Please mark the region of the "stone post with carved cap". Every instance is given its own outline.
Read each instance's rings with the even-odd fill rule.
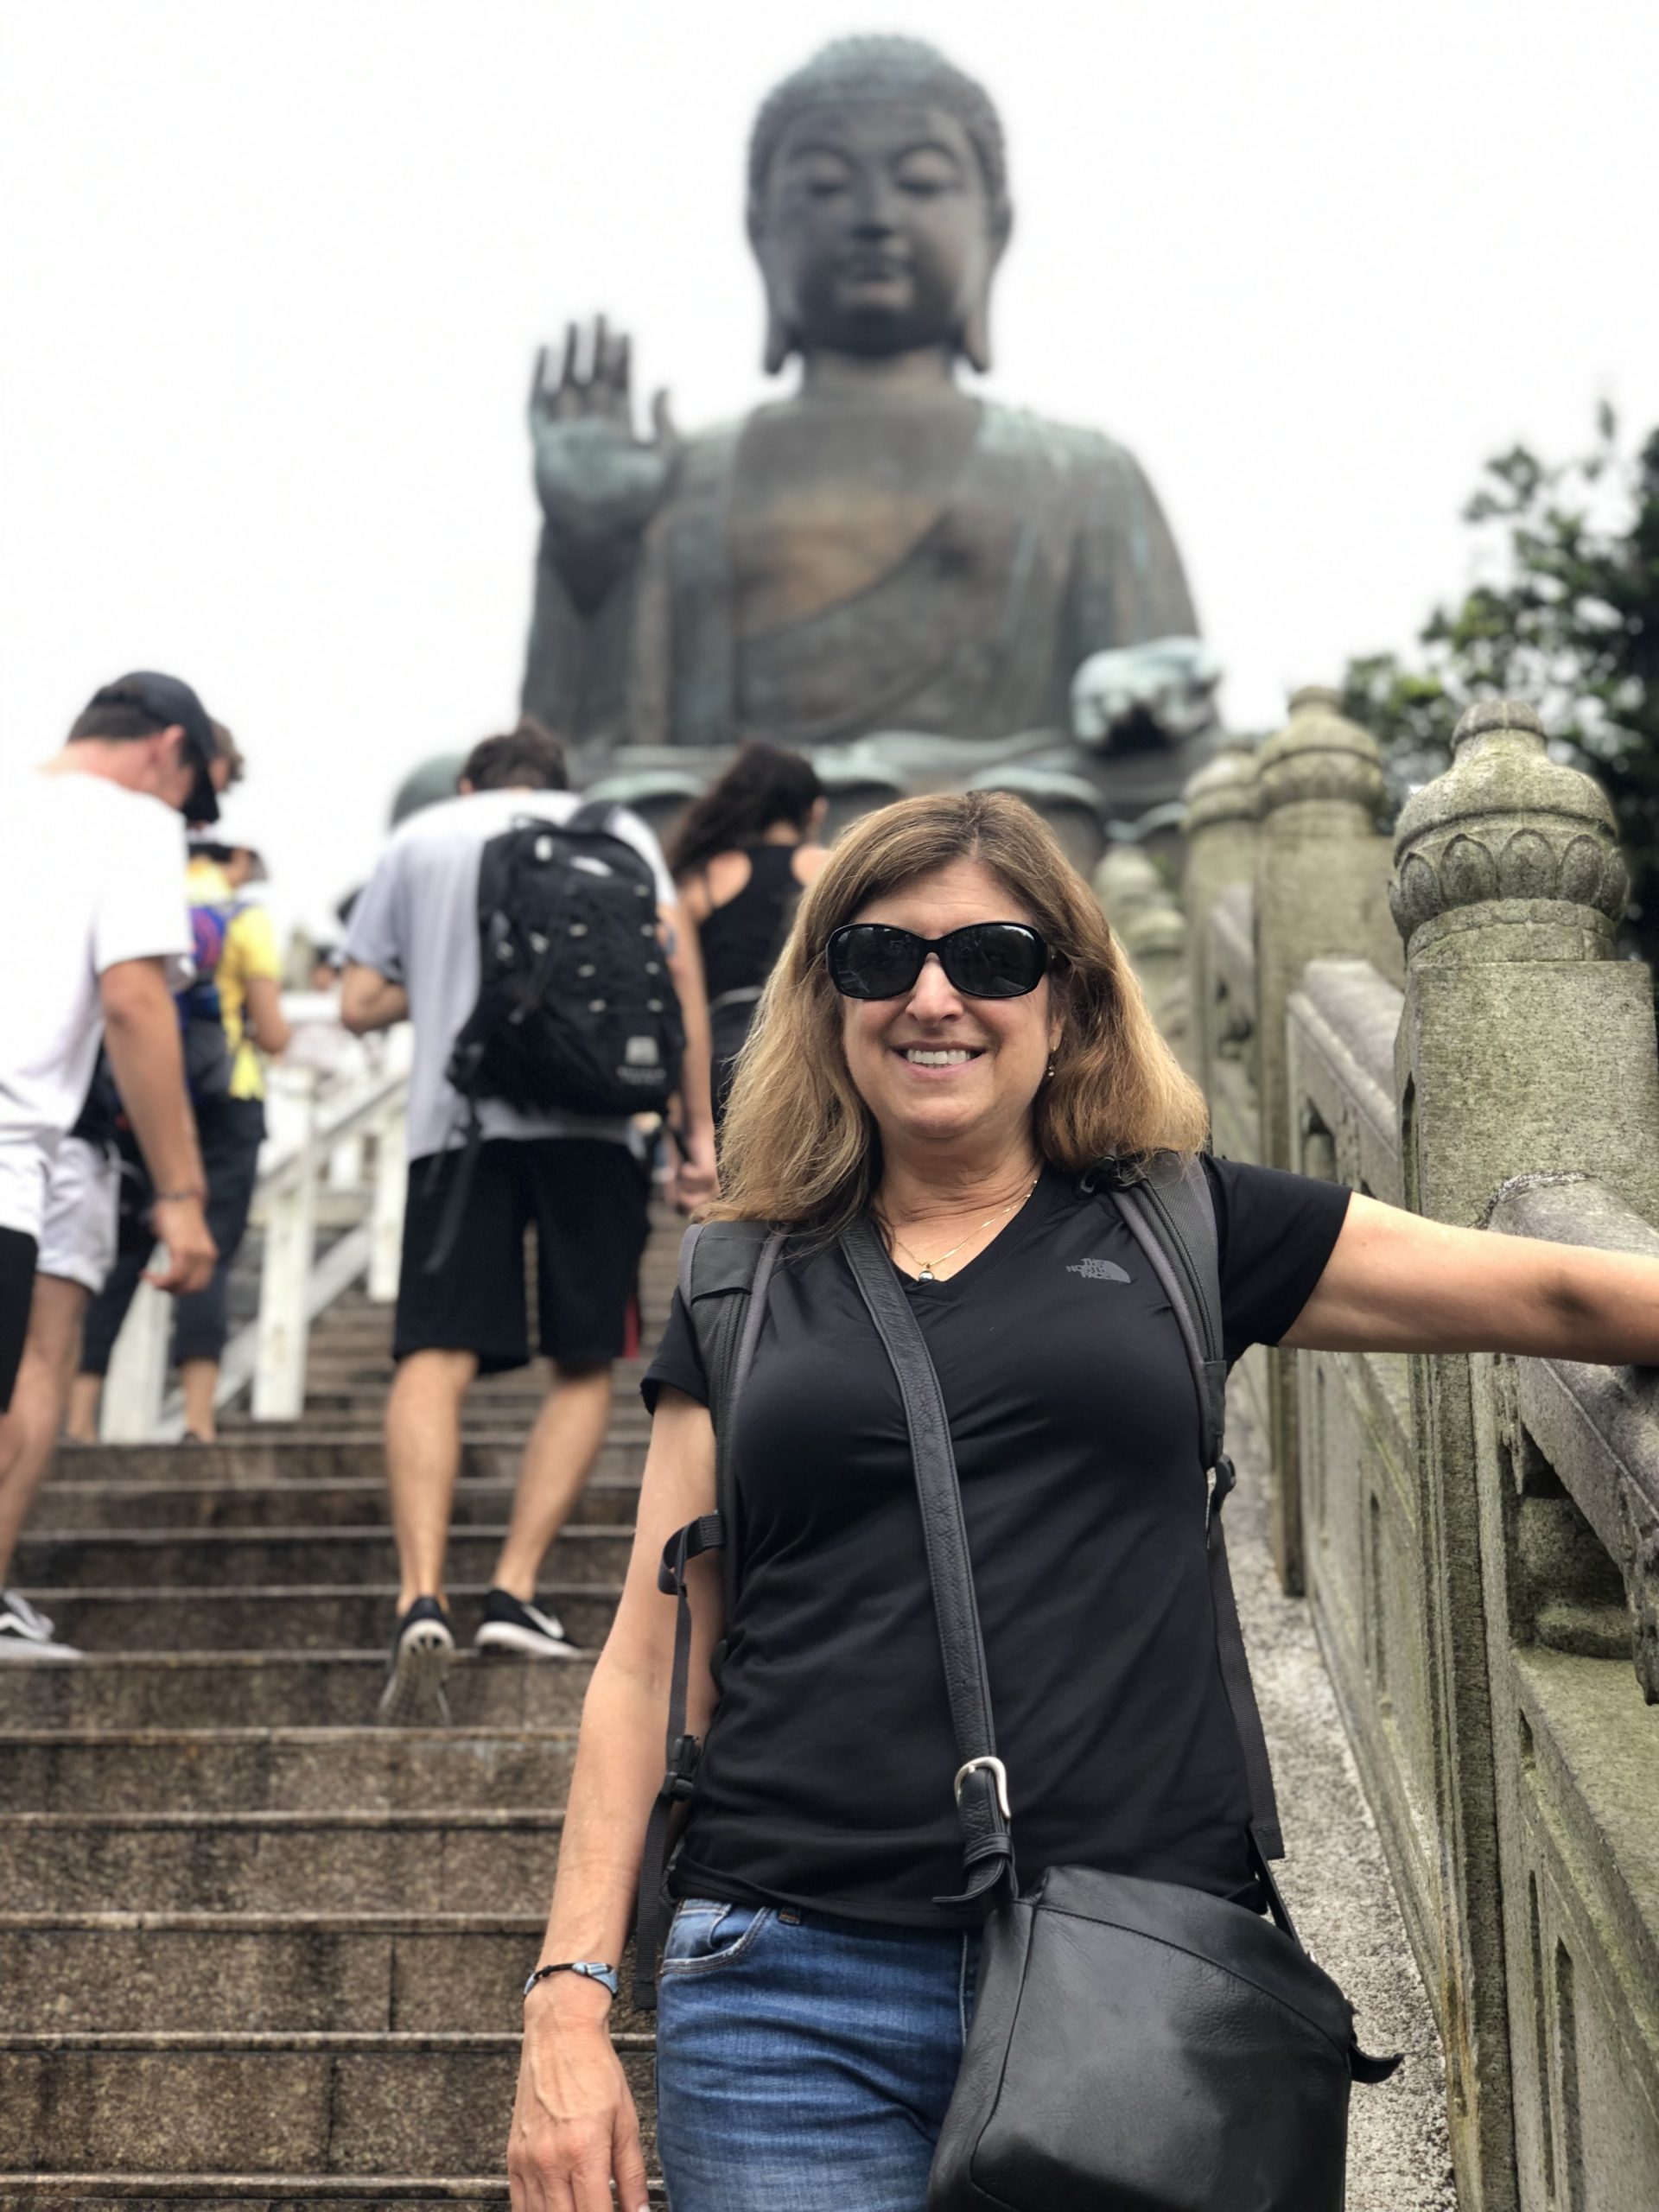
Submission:
[[[1263,1165],[1295,1171],[1306,1167],[1306,1131],[1294,1125],[1290,1093],[1287,1026],[1287,1004],[1309,960],[1346,956],[1366,958],[1397,979],[1400,959],[1386,905],[1390,848],[1376,826],[1386,791],[1376,741],[1341,714],[1338,693],[1309,686],[1292,695],[1288,724],[1263,746],[1256,761],[1261,823],[1256,839],[1254,907],[1256,965],[1257,1078]],[[1275,1560],[1286,1591],[1300,1595],[1305,1586],[1294,1353],[1274,1351],[1268,1364],[1272,1475],[1270,1526]]]
[[[1141,846],[1120,844],[1111,847],[1093,874],[1093,887],[1101,907],[1135,969],[1155,1020],[1183,1065],[1190,1065],[1191,1029],[1185,986],[1188,918],[1155,860]]]
[[[1404,1188],[1413,1210],[1457,1224],[1478,1225],[1508,1179],[1594,1175],[1650,1221],[1659,1221],[1659,1077],[1649,971],[1617,951],[1628,880],[1608,799],[1592,779],[1549,758],[1539,718],[1526,704],[1500,700],[1473,707],[1459,723],[1450,770],[1414,794],[1398,821],[1391,906],[1407,954],[1406,995],[1395,1052]],[[1510,1911],[1508,1977],[1519,1988],[1526,1946],[1500,1878],[1498,1804],[1519,1758],[1510,1696],[1504,1558],[1515,1509],[1514,1480],[1478,1462],[1478,1398],[1493,1363],[1439,1355],[1411,1359],[1419,1551],[1430,1642],[1440,1884],[1442,2018],[1460,2206],[1485,2212],[1542,2201],[1516,2166],[1512,2123],[1513,2067],[1529,2072],[1534,2033],[1505,2003],[1505,1911]]]
[[[1210,1092],[1217,1043],[1212,1017],[1215,996],[1207,956],[1211,916],[1218,899],[1227,891],[1253,887],[1260,801],[1255,748],[1249,739],[1225,739],[1209,761],[1189,779],[1184,789],[1182,902],[1187,921],[1188,1026],[1192,1070]]]

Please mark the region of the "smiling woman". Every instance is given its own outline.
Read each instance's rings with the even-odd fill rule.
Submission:
[[[1045,1159],[1078,1176],[1106,1156],[1194,1149],[1204,1141],[1205,1108],[1153,1024],[1136,982],[1094,899],[1032,810],[1004,794],[982,792],[916,798],[869,817],[842,841],[807,897],[763,1001],[732,1090],[717,1218],[760,1218],[834,1234],[880,1195],[889,1217],[942,1228],[981,1204],[988,1175],[1020,1186]],[[1020,964],[993,972],[987,952],[944,946],[873,975],[874,925],[934,938],[1010,924],[1044,949],[1035,976]],[[912,1130],[927,1142],[942,1187],[907,1191],[901,1156]],[[937,1071],[917,1062],[938,1052],[963,1056]]]
[[[1205,1106],[1157,1033],[1102,914],[1036,815],[1005,794],[909,799],[849,829],[806,895],[738,1067],[710,1274],[692,1261],[645,1388],[655,1415],[629,1582],[588,1698],[545,1957],[614,1962],[622,1943],[672,1681],[675,1797],[691,1801],[668,1885],[680,1903],[661,1970],[658,2139],[675,2212],[910,2212],[940,2208],[1129,2202],[1172,2212],[1232,2202],[1244,2140],[1263,2212],[1338,2212],[1348,2075],[1372,2079],[1344,1999],[1297,1948],[1268,1876],[1277,1824],[1228,1644],[1214,1503],[1229,1486],[1215,1404],[1221,1372],[1251,1344],[1535,1351],[1606,1360],[1659,1357],[1659,1265],[1442,1227],[1319,1181],[1203,1156]],[[1084,1974],[1052,2018],[1022,1995],[1019,2018],[1056,2060],[1007,2121],[1022,2145],[1008,2185],[965,2183],[962,2150],[1024,1967],[1016,1928],[1074,1921],[1099,1884],[1173,1955],[1240,1960],[1233,1986],[1277,1977],[1332,2024],[1316,2053],[1225,2024],[1218,1968],[1182,2015],[1168,1977]],[[556,1972],[531,1995],[511,2165],[524,2212],[644,2201],[633,2117],[594,1984]],[[657,1567],[667,1545],[690,1604],[691,1643],[678,1646]],[[748,1291],[747,1369],[734,1402],[734,1332],[715,1317]],[[1147,2165],[1131,2194],[1094,2185],[1130,2139]],[[729,1548],[725,1587],[693,1554],[714,1540]],[[964,1680],[976,1672],[983,1726],[963,1726]],[[1209,2155],[1193,2113],[1230,2115]],[[1162,1246],[1151,1214],[1190,1228]]]

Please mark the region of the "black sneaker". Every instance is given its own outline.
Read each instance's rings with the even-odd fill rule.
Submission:
[[[378,1706],[379,1719],[391,1725],[427,1725],[435,1719],[447,1725],[449,1716],[444,1685],[455,1649],[452,1623],[438,1599],[424,1596],[416,1600],[398,1619],[392,1641],[387,1679]]]
[[[82,1656],[76,1648],[55,1640],[53,1623],[15,1591],[0,1590],[0,1661],[16,1659],[38,1661],[78,1659]]]
[[[475,1645],[480,1651],[500,1650],[546,1658],[571,1659],[584,1656],[567,1637],[558,1617],[519,1599],[500,1587],[492,1587],[486,1595],[482,1623],[475,1634]]]

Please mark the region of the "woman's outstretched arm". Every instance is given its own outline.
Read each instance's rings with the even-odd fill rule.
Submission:
[[[679,1528],[715,1509],[714,1436],[708,1410],[679,1391],[664,1388],[653,1422],[633,1548],[621,1601],[585,1700],[549,1926],[537,1963],[588,1959],[619,1966],[630,1928],[646,1822],[663,1775],[676,1606],[658,1590],[657,1571],[664,1545]],[[635,2105],[608,2032],[609,1999],[602,1986],[573,1974],[556,1974],[537,1985],[525,2000],[525,2038],[507,2156],[513,2212],[611,2212],[613,2178],[618,2212],[645,2212],[646,2182]],[[714,1705],[708,1658],[721,1631],[722,1609],[718,1562],[707,1555],[691,1567],[695,1632],[687,1726],[701,1736]]]
[[[1308,1303],[1282,1341],[1296,1348],[1444,1352],[1485,1351],[1545,1356],[1606,1364],[1659,1364],[1659,1261],[1637,1255],[1449,1226],[1355,1194],[1336,1245]]]

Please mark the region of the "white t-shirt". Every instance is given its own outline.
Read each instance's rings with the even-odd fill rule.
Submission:
[[[415,1033],[408,1112],[409,1155],[415,1160],[463,1143],[467,1128],[466,1106],[443,1077],[456,1035],[472,1012],[480,988],[477,904],[483,844],[527,815],[563,823],[584,803],[580,793],[505,789],[463,795],[423,810],[397,830],[352,912],[346,945],[347,958],[405,986]],[[523,1115],[498,1100],[479,1104],[485,1139],[576,1135],[639,1141],[630,1121],[556,1113]],[[620,808],[610,825],[650,862],[657,878],[659,902],[671,905],[678,897],[657,841],[641,818]]]
[[[105,969],[127,960],[161,956],[175,964],[188,961],[192,942],[184,887],[186,856],[182,819],[162,802],[90,772],[29,773],[10,777],[0,796],[0,1224],[38,1235],[41,1192],[48,1163],[84,1105],[104,1027],[98,979]]]

